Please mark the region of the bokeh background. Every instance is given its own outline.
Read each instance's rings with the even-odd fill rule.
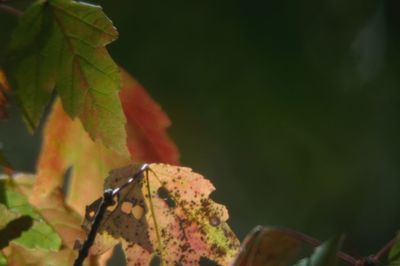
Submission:
[[[210,0],[192,1],[115,0],[99,2],[120,31],[120,39],[109,46],[113,58],[135,76],[169,115],[173,123],[169,133],[180,148],[182,165],[190,166],[210,179],[216,187],[213,198],[227,206],[230,213],[229,223],[241,239],[254,225],[279,225],[292,228],[321,239],[326,239],[341,232],[347,233],[351,254],[365,256],[376,251],[394,235],[400,227],[400,70],[400,2],[395,0],[382,1],[361,0],[255,1]],[[21,123],[17,110],[12,108],[9,121],[1,123],[0,138],[4,152],[15,165],[24,170],[33,170],[40,141],[40,133],[30,137]],[[15,24],[15,19],[2,14],[0,18],[0,48],[4,47],[10,30]]]

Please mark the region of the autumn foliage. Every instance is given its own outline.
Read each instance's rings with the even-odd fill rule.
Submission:
[[[34,130],[44,120],[43,141],[35,173],[22,173],[12,167],[0,152],[0,163],[4,171],[0,178],[0,265],[72,265],[83,253],[84,265],[106,265],[116,245],[121,244],[127,265],[148,265],[158,257],[161,265],[199,265],[202,258],[206,258],[218,264],[235,266],[334,265],[343,239],[339,236],[323,243],[293,231],[275,227],[256,227],[241,244],[228,224],[228,209],[210,198],[215,188],[211,182],[191,168],[179,166],[179,151],[166,132],[171,122],[160,106],[131,75],[116,64],[108,53],[106,45],[118,38],[118,32],[99,6],[68,0],[46,0],[34,2],[24,10],[10,41],[8,57],[5,65],[0,66],[0,120],[6,117],[9,97],[15,97],[29,130]],[[303,241],[317,248],[311,255],[296,262]],[[399,262],[400,248],[393,243],[390,262]],[[371,261],[352,259],[343,255],[351,264],[361,266]],[[382,252],[373,257],[378,262]],[[90,244],[90,234],[96,236]],[[107,203],[107,195],[114,196]]]

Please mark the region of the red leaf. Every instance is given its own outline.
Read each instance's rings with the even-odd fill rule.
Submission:
[[[123,88],[120,93],[120,97],[125,115],[127,119],[127,123],[126,128],[128,136],[128,148],[133,158],[139,159],[139,161],[152,162],[160,162],[172,164],[178,164],[179,154],[177,148],[165,132],[171,123],[167,115],[163,112],[158,104],[152,100],[141,85],[125,71],[122,71],[122,76]]]

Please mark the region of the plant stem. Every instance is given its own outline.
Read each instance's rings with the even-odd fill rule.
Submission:
[[[302,233],[298,232],[297,231],[285,228],[280,228],[280,229],[293,237],[310,245],[311,246],[316,247],[320,245],[321,245],[321,241],[318,240]],[[351,265],[356,265],[357,261],[358,260],[342,251],[338,251],[336,254],[337,257],[342,260],[350,264]]]
[[[377,261],[379,261],[382,256],[386,254],[399,239],[397,235],[396,237],[391,240],[383,247],[374,255],[374,259]]]
[[[0,4],[0,12],[6,13],[14,16],[19,17],[23,15],[23,12],[15,8],[5,4]]]

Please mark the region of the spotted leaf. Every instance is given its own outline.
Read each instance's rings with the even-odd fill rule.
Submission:
[[[94,244],[91,249],[92,254],[101,253],[121,241],[128,265],[148,265],[155,254],[159,257],[163,265],[198,265],[201,257],[205,257],[214,261],[221,265],[227,265],[237,253],[239,246],[239,242],[227,224],[228,214],[226,208],[210,199],[209,195],[214,189],[213,185],[201,175],[193,172],[190,168],[173,166],[164,164],[150,164],[140,177],[126,188],[116,197],[114,206],[109,207],[104,217]],[[135,175],[140,169],[135,166],[129,166],[111,171],[105,182],[105,188],[115,189],[124,185],[128,179]],[[87,207],[86,216],[83,227],[89,232],[100,201],[96,201]]]

